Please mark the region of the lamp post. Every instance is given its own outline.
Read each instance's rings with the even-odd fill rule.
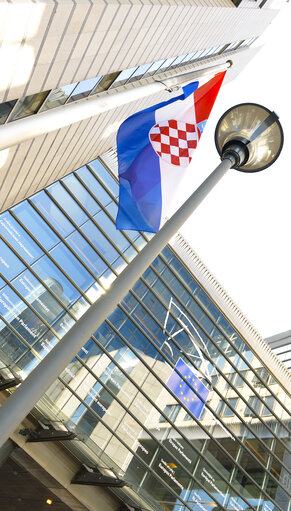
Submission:
[[[151,263],[213,188],[228,170],[232,168],[245,172],[255,172],[268,167],[276,160],[280,153],[283,145],[283,132],[277,115],[262,106],[250,103],[238,105],[230,109],[222,116],[217,125],[215,133],[215,142],[222,161],[218,166],[197,189],[116,279],[109,290],[82,316],[62,339],[28,376],[0,408],[0,446],[3,444],[63,370],[71,361],[87,340],[109,315]]]

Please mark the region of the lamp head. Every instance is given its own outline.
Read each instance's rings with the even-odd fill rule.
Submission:
[[[283,131],[277,115],[265,107],[254,103],[242,103],[231,108],[224,113],[218,122],[215,132],[215,143],[219,154],[224,159],[238,150],[240,155],[236,158],[236,164],[232,167],[244,172],[255,172],[260,171],[268,167],[278,158],[283,146]]]

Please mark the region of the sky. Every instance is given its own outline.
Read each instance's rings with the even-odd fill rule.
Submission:
[[[275,6],[281,10],[269,27],[257,42],[258,46],[264,45],[257,55],[239,75],[236,79],[222,87],[191,164],[193,172],[193,186],[197,187],[220,162],[214,143],[214,133],[216,124],[221,115],[231,106],[245,102],[255,102],[275,111],[279,116],[284,132],[284,147],[278,160],[270,167],[261,172],[251,174],[230,170],[194,213],[182,228],[181,232],[202,260],[249,320],[264,338],[286,331],[291,329],[291,235],[290,231],[291,209],[291,146],[289,142],[291,135],[290,66],[288,54],[291,46],[291,4],[282,0],[277,0]]]

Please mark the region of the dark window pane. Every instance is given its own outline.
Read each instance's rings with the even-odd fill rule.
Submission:
[[[19,100],[13,113],[9,121],[18,119],[37,113],[42,104],[48,95],[50,91],[45,91],[37,94],[30,95],[21,100]]]
[[[107,90],[112,84],[116,78],[117,78],[120,73],[119,71],[117,72],[111,73],[104,76],[101,79],[97,84],[93,90],[92,93],[93,94]]]
[[[3,103],[0,104],[0,125],[5,123],[6,120],[8,116],[12,110],[17,100],[14,100],[10,101]]]

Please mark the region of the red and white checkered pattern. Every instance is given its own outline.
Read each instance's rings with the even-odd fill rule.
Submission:
[[[160,158],[171,164],[184,167],[189,165],[201,134],[199,128],[192,124],[177,120],[170,120],[159,123],[152,127],[149,133],[149,137],[153,148]]]

